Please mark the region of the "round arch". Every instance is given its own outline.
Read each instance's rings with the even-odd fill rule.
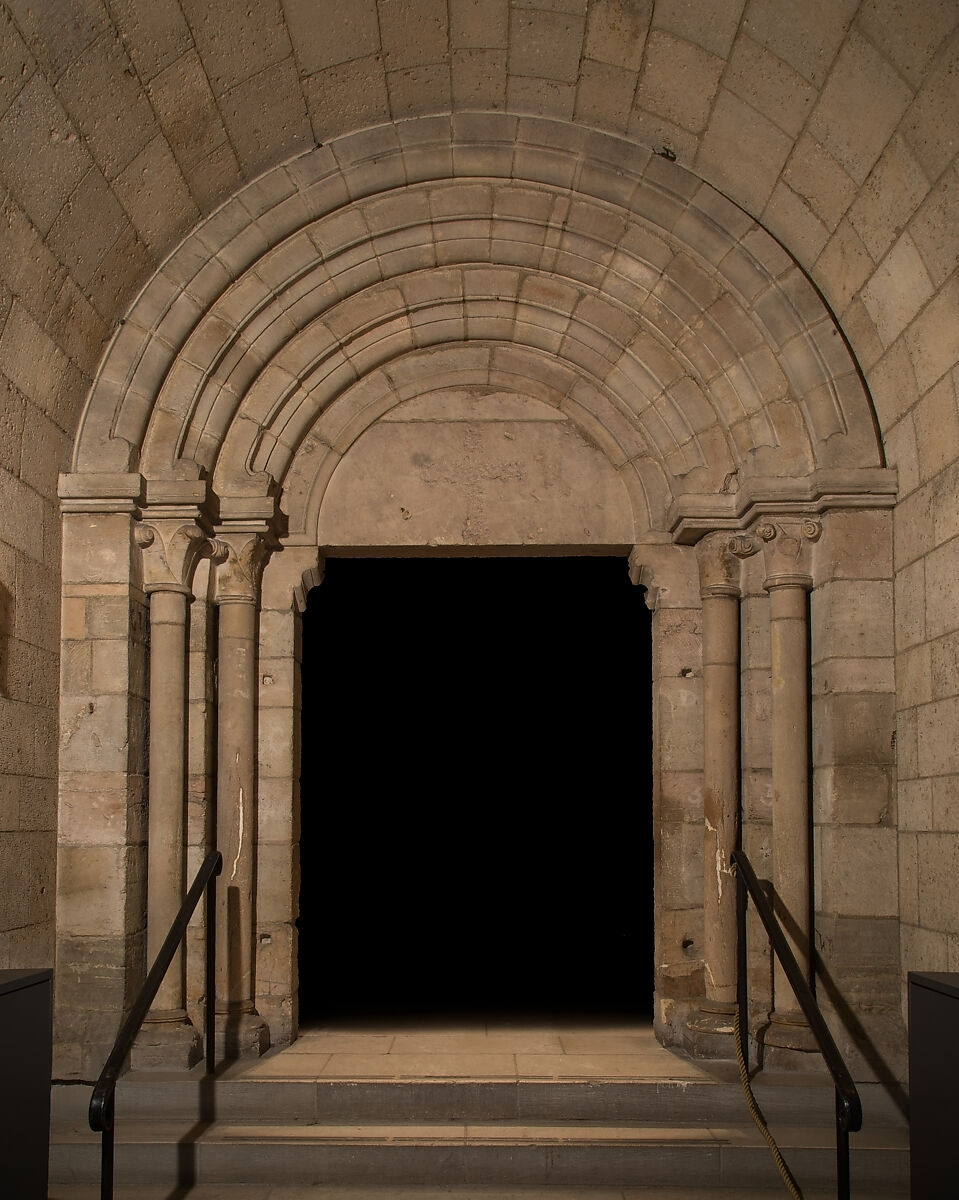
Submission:
[[[295,1033],[296,761],[296,629],[306,584],[322,577],[322,551],[542,552],[557,548],[631,555],[635,578],[650,587],[658,629],[656,777],[664,834],[661,873],[682,899],[659,898],[660,1029],[675,1031],[697,967],[685,947],[701,944],[703,923],[702,820],[666,796],[681,783],[702,799],[701,585],[711,566],[696,546],[715,533],[749,535],[763,517],[885,506],[896,486],[885,466],[872,405],[843,334],[815,287],[786,251],[744,211],[679,165],[621,139],[537,118],[471,114],[400,122],[345,136],[269,171],[237,194],[187,237],[148,282],[116,332],[93,383],[61,493],[66,513],[64,591],[104,586],[126,589],[130,629],[154,614],[156,594],[194,594],[190,652],[208,664],[241,646],[251,664],[228,697],[221,669],[217,786],[239,795],[236,822],[221,799],[217,810],[244,894],[245,947],[233,975],[248,992],[231,1000],[239,1049],[262,1046],[264,1016],[275,1041]],[[213,787],[211,682],[200,679],[185,715],[198,729],[182,782],[194,787],[187,841],[196,848],[208,840]],[[143,699],[133,683],[111,716],[121,740],[142,725]],[[396,492],[441,497],[418,510]],[[120,889],[135,889],[133,866],[123,866]]]
[[[372,373],[431,372],[431,360],[477,342],[541,353],[572,377],[553,402],[569,401],[628,458],[663,476],[663,498],[643,519],[661,528],[670,505],[684,496],[748,488],[752,479],[883,465],[871,404],[840,331],[817,291],[783,249],[748,216],[688,171],[633,144],[540,119],[488,115],[482,122],[417,120],[352,134],[273,170],[230,200],[181,244],[142,291],[108,349],[89,398],[76,443],[74,471],[141,471],[148,479],[205,480],[219,499],[282,491],[304,440],[350,424],[337,413],[353,410]]]

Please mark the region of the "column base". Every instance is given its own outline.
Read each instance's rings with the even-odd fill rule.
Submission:
[[[270,1048],[270,1038],[269,1027],[260,1015],[254,1011],[247,1013],[217,1013],[215,1020],[215,1058],[218,1063],[253,1057],[261,1057]]]
[[[757,1039],[762,1045],[762,1064],[764,1070],[814,1071],[826,1070],[824,1061],[814,1036],[802,1013],[796,1010],[785,1012],[773,1012],[765,1029],[757,1032]]]
[[[696,1058],[729,1060],[736,1059],[734,1028],[736,1004],[702,998],[688,1016],[683,1034],[684,1047],[691,1056]]]
[[[165,1069],[170,1070],[189,1070],[203,1058],[202,1037],[184,1013],[152,1016],[148,1015],[134,1043],[130,1057],[130,1065],[133,1070]]]

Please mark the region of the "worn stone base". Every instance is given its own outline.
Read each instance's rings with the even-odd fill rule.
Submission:
[[[684,1032],[684,1047],[692,1057],[706,1059],[736,1059],[734,1024],[736,1005],[706,999],[702,999],[697,1007],[690,1012]]]
[[[217,1062],[232,1061],[239,1059],[262,1056],[270,1046],[270,1031],[265,1021],[255,1012],[238,1014],[217,1014],[215,1030],[215,1054]]]
[[[783,1070],[816,1071],[825,1070],[824,1060],[810,1028],[800,1013],[774,1014],[766,1028],[757,1032],[757,1039],[761,1046],[762,1065],[765,1070]]]
[[[130,1063],[132,1070],[166,1069],[171,1070],[189,1069],[201,1060],[203,1054],[202,1037],[188,1018],[184,1016],[160,1020],[147,1020],[137,1037],[131,1052]]]

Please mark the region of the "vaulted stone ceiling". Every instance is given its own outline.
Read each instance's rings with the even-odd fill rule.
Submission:
[[[58,394],[53,420],[67,433],[106,338],[135,292],[183,233],[256,174],[306,149],[368,125],[466,109],[532,114],[624,136],[646,150],[664,151],[757,218],[808,269],[837,314],[861,363],[870,368],[948,275],[956,258],[941,201],[949,189],[957,96],[954,3],[843,2],[630,0],[545,0],[540,4],[484,0],[360,0],[348,6],[297,0],[151,2],[80,0],[40,5],[12,0],[2,23],[5,213],[3,255],[8,286],[18,299],[0,363],[29,396]],[[948,299],[914,333],[916,340],[938,332]],[[26,366],[17,351],[42,328]]]
[[[880,466],[884,458],[842,330],[861,359],[916,303],[916,272],[882,265],[859,295],[850,288],[885,235],[867,185],[877,161],[935,161],[935,138],[922,138],[920,116],[948,102],[948,52],[939,45],[955,21],[950,5],[920,4],[904,37],[889,37],[890,6],[787,5],[772,22],[769,5],[563,0],[551,4],[370,2],[339,16],[331,4],[90,6],[72,10],[68,46],[52,44],[43,16],[11,6],[26,81],[4,119],[22,122],[59,102],[64,109],[50,135],[60,170],[43,172],[40,191],[24,161],[16,184],[48,218],[48,241],[81,223],[83,298],[71,291],[71,334],[90,333],[89,371],[96,349],[94,307],[107,324],[159,256],[215,202],[261,170],[294,155],[289,168],[266,176],[201,229],[142,296],[110,352],[77,466],[211,475],[221,495],[258,473],[283,481],[304,438],[343,453],[343,405],[319,421],[331,398],[347,393],[374,420],[395,384],[368,375],[400,359],[421,387],[450,363],[425,347],[467,341],[525,357],[518,375],[537,384],[636,478],[640,525],[662,526],[678,494],[729,492],[740,473],[797,475],[830,465]],[[839,325],[750,213],[784,242],[840,312]],[[930,217],[900,254],[932,258],[937,222]],[[330,467],[299,463],[301,492]],[[489,384],[502,369],[491,361],[467,382]],[[51,154],[35,137],[20,139],[23,154]],[[106,446],[113,435],[134,445],[133,459]],[[159,335],[146,354],[135,343],[155,331]],[[103,429],[110,407],[110,388],[124,393]]]

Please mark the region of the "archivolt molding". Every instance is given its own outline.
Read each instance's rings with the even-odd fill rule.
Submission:
[[[550,121],[492,113],[401,122],[348,136],[272,170],[238,194],[187,238],[146,286],[108,349],[84,413],[73,462],[75,472],[140,472],[149,480],[204,480],[224,505],[282,493],[292,529],[307,537],[329,469],[362,431],[409,395],[409,381],[434,389],[451,372],[483,384],[510,364],[518,395],[544,389],[549,401],[605,450],[614,468],[636,476],[636,530],[668,528],[670,505],[700,519],[719,496],[718,513],[727,514],[751,478],[801,479],[839,469],[872,470],[883,467],[870,404],[843,338],[814,288],[781,247],[741,210],[685,170],[627,142]]]

